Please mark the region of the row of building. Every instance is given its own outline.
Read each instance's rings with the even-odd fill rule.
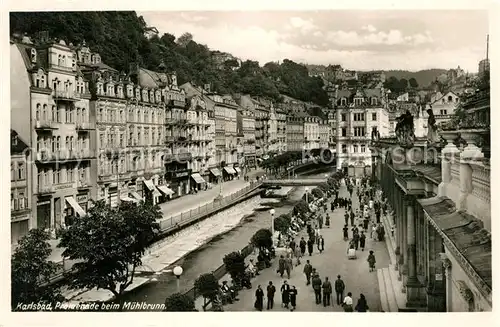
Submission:
[[[127,75],[103,63],[100,56],[84,44],[75,47],[61,40],[56,42],[41,34],[35,42],[26,37],[11,40],[11,166],[12,242],[14,243],[31,228],[57,229],[66,225],[72,216],[84,216],[92,199],[103,199],[115,207],[120,201],[139,201],[143,199],[159,202],[204,189],[210,184],[222,182],[258,165],[259,161],[283,152],[330,148],[335,152],[337,139],[357,141],[352,151],[370,159],[367,147],[371,126],[384,119],[382,114],[377,114],[374,120],[347,112],[348,104],[359,101],[359,96],[354,100],[346,95],[345,112],[330,111],[318,116],[310,115],[304,103],[291,99],[279,104],[246,95],[221,95],[210,91],[209,87],[200,87],[191,83],[178,85],[175,73],[167,73],[162,64],[155,72],[132,64]],[[348,152],[347,146],[340,146],[340,151]]]

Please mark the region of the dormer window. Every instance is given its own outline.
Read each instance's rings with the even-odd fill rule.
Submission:
[[[61,66],[65,66],[65,62],[66,58],[63,54],[61,62]]]
[[[107,87],[107,94],[108,96],[112,96],[116,95],[114,93],[114,86],[110,84],[108,84]]]
[[[362,98],[355,98],[354,101],[356,103],[354,104],[358,106],[362,104],[363,100]]]
[[[131,85],[127,85],[127,97],[133,97],[133,87]]]
[[[101,83],[97,83],[97,94],[99,95],[103,95],[104,93],[103,84]]]
[[[123,98],[123,88],[120,84],[118,87],[117,85],[117,95],[119,98]]]
[[[155,101],[154,91],[152,89],[149,93],[149,99],[151,103],[154,103]]]
[[[31,51],[31,61],[32,63],[36,63],[37,61],[37,54],[36,50],[32,48]]]
[[[371,98],[371,104],[373,105],[377,105],[377,98],[373,98],[375,97]]]
[[[58,66],[62,66],[62,56],[60,55],[58,55]]]
[[[347,99],[345,98],[341,98],[341,105],[344,106],[347,104]]]
[[[142,95],[142,99],[144,102],[148,102],[148,94],[147,90],[143,90]]]
[[[135,96],[137,100],[140,100],[141,96],[139,87],[138,89],[137,87],[135,91]]]

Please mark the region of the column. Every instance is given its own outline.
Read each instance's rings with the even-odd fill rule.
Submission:
[[[427,307],[429,312],[446,312],[446,307],[445,278],[443,275],[444,271],[441,251],[441,239],[439,235],[436,231],[433,226],[427,225],[428,241],[427,240],[428,255],[428,275],[427,298]]]
[[[407,266],[406,291],[407,299],[407,307],[419,307],[423,306],[422,295],[422,286],[417,276],[416,237],[415,201],[413,198],[406,198],[406,223],[407,227],[406,229],[407,233],[406,238],[407,249],[406,251],[407,255],[405,259],[405,263]]]
[[[447,141],[446,146],[442,149],[441,153],[442,157],[441,161],[442,171],[442,181],[439,185],[438,192],[438,196],[446,196],[446,189],[451,179],[451,163],[456,152],[457,153],[461,151],[455,146],[453,142],[458,136],[458,131],[445,131],[439,134]]]
[[[460,196],[458,200],[457,206],[457,210],[467,210],[467,199],[469,195],[472,191],[472,167],[465,160],[461,158],[460,167]],[[461,156],[462,158],[462,153]]]
[[[444,295],[445,300],[446,312],[453,312],[452,301],[452,292],[453,284],[451,270],[452,267],[451,262],[447,257],[445,253],[444,252],[441,256],[442,263],[444,272],[445,272],[445,297]]]

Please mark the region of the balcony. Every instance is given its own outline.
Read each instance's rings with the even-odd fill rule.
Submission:
[[[166,136],[166,140],[167,144],[170,144],[175,142],[176,141],[176,137],[174,136]]]
[[[197,123],[197,121],[195,120],[186,120],[185,124],[187,128],[188,127],[192,127],[196,125]]]
[[[104,172],[100,174],[99,174],[98,178],[98,182],[108,183],[113,182],[114,182],[118,179],[117,178],[116,174],[114,174],[110,172]]]
[[[11,180],[11,189],[16,188],[22,188],[27,187],[27,181],[26,179],[23,179],[19,180]]]
[[[57,129],[56,123],[52,121],[44,120],[35,120],[35,129],[42,130],[52,130]]]
[[[207,120],[203,120],[201,119],[197,121],[197,124],[203,126],[207,127],[210,126],[210,122]]]
[[[186,104],[185,101],[175,100],[170,100],[169,105],[176,108],[185,108]]]
[[[80,189],[87,189],[91,188],[91,183],[87,181],[78,181],[77,184],[77,188]]]
[[[202,152],[204,151],[199,151],[197,152],[192,152],[192,155],[194,159],[203,159],[205,157],[205,153]]]
[[[93,129],[92,124],[88,122],[77,122],[75,127],[77,131],[85,132]]]
[[[363,140],[365,141],[370,139],[371,138],[366,135],[363,136],[352,136],[350,137],[352,141],[353,140]]]
[[[53,185],[49,185],[39,184],[37,190],[37,191],[39,195],[46,194],[54,193],[55,191]]]
[[[192,159],[192,154],[187,152],[179,152],[181,153],[177,153],[174,155],[177,161],[191,161]]]
[[[54,100],[59,101],[79,101],[81,98],[80,94],[69,91],[61,91],[55,90],[53,96]]]

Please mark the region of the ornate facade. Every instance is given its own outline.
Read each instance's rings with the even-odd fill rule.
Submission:
[[[375,145],[377,152],[373,159],[376,164],[374,175],[381,183],[383,192],[393,210],[389,216],[382,218],[387,230],[394,227],[394,237],[388,236],[387,241],[392,263],[389,268],[385,268],[378,274],[381,288],[390,287],[394,290],[399,310],[414,310],[460,312],[467,311],[492,311],[492,260],[490,193],[490,165],[488,144],[489,130],[483,126],[489,125],[489,93],[484,92],[468,100],[463,107],[470,119],[462,122],[457,130],[447,130],[440,133],[447,143],[444,148],[429,148],[425,139],[416,139],[413,148],[404,149],[393,139],[383,139]],[[458,148],[455,142],[460,132],[463,141]]]

